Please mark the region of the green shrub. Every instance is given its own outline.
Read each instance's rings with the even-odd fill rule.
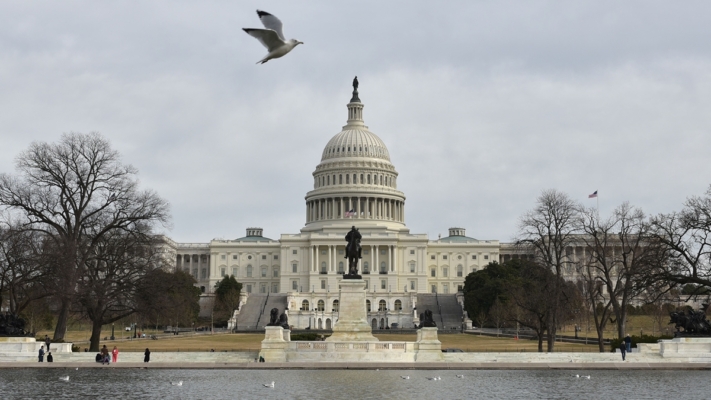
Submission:
[[[80,352],[81,350],[79,346],[77,345],[73,345],[71,349],[73,353],[74,352]]]
[[[640,336],[631,336],[632,343],[632,347],[636,347],[637,343],[656,343],[662,339],[671,339],[674,337],[666,335],[659,336],[645,335]],[[624,337],[619,339],[614,339],[610,341],[611,348],[611,352],[615,352],[619,347],[622,342],[624,342]]]
[[[298,334],[292,334],[291,336],[291,340],[294,341],[314,341],[318,340],[322,336],[325,338],[331,336],[329,335],[324,335],[316,333],[300,333]]]

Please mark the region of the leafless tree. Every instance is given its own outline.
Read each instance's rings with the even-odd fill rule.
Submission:
[[[522,216],[519,225],[519,238],[516,244],[533,250],[536,263],[543,267],[547,268],[555,274],[556,278],[549,293],[551,298],[547,324],[547,351],[554,352],[556,334],[563,289],[561,285],[563,272],[567,266],[572,266],[573,260],[565,250],[575,242],[577,210],[581,207],[566,194],[553,190],[546,190],[538,197],[536,207]]]
[[[47,278],[47,260],[42,260],[42,253],[43,241],[41,236],[35,232],[21,229],[10,221],[0,222],[0,304],[6,303],[10,313],[19,314],[34,301],[46,297],[51,293],[46,288]]]
[[[652,219],[653,234],[655,239],[664,245],[666,249],[664,262],[660,267],[656,276],[658,280],[675,283],[681,285],[692,284],[704,287],[711,288],[711,185],[703,196],[695,196],[687,199],[682,211],[658,215]]]
[[[59,340],[64,338],[71,305],[75,299],[77,284],[83,280],[84,266],[89,264],[96,253],[96,248],[105,237],[117,230],[127,232],[133,230],[137,224],[166,224],[169,218],[169,205],[155,193],[149,190],[139,190],[135,167],[121,163],[119,155],[99,133],[72,133],[63,135],[58,143],[35,142],[16,159],[17,175],[0,174],[0,207],[5,207],[22,218],[23,228],[46,235],[55,250],[54,259],[56,263],[53,273],[54,292],[61,302],[53,339]]]
[[[648,278],[661,262],[658,258],[662,256],[657,241],[651,238],[651,226],[641,209],[632,206],[626,202],[615,209],[610,217],[604,220],[600,218],[596,209],[590,208],[581,210],[580,227],[583,233],[579,238],[584,244],[586,257],[578,260],[578,273],[585,282],[587,295],[598,304],[602,304],[601,318],[596,320],[599,335],[607,322],[608,307],[615,316],[618,337],[625,337],[626,331],[627,309],[634,299],[641,299],[644,293],[646,297],[663,295],[665,287],[656,285]]]
[[[489,316],[494,325],[497,329],[497,337],[499,337],[500,331],[506,320],[507,314],[507,310],[505,305],[497,297],[489,311]]]

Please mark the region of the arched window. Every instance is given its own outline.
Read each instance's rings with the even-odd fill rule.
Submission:
[[[323,300],[319,300],[317,304],[317,311],[324,311],[325,309],[325,304]]]
[[[339,174],[339,184],[342,184],[343,182],[342,176],[343,175]]]
[[[462,277],[463,275],[463,267],[462,265],[458,265],[457,268],[457,277]]]
[[[367,184],[371,184],[371,176],[369,173],[367,176]]]
[[[233,266],[232,269],[232,274],[236,279],[238,276],[238,267]]]
[[[380,184],[382,187],[383,183],[383,177],[384,176],[380,175]]]
[[[336,183],[336,176],[334,173],[332,181],[334,186]]]
[[[379,303],[378,311],[386,311],[387,308],[385,300],[380,300]]]
[[[333,302],[333,306],[332,310],[335,312],[338,312],[339,310],[339,300],[334,300]]]
[[[346,184],[349,184],[350,182],[350,175],[346,175]]]
[[[357,184],[357,174],[353,174],[353,184]]]
[[[447,267],[443,267],[443,277],[448,277],[448,269]]]
[[[321,263],[321,274],[326,274],[327,272],[327,265],[325,261]]]
[[[387,272],[387,268],[386,263],[384,260],[380,265],[380,273],[385,273]]]
[[[309,304],[308,300],[303,300],[302,303],[301,310],[304,311],[309,311]]]
[[[330,176],[328,176],[327,179],[327,185],[330,185]]]
[[[364,174],[361,174],[360,177],[360,183],[363,184],[365,183],[364,178]]]
[[[403,310],[402,309],[402,303],[399,299],[394,302],[394,310],[399,311]]]
[[[279,277],[279,269],[278,267],[274,267],[273,270],[273,277],[275,278]]]
[[[267,277],[267,268],[265,267],[263,267],[260,269],[261,273],[261,277]]]
[[[247,277],[250,277],[251,279],[253,272],[253,267],[250,265],[248,265],[247,268]]]
[[[366,300],[366,306],[367,312],[371,312],[371,304],[370,300]]]

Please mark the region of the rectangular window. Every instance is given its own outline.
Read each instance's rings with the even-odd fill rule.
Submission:
[[[226,269],[225,268],[221,268],[221,277],[224,277],[226,273]]]
[[[339,249],[341,250],[338,250],[338,254],[342,255],[344,254],[344,250],[343,249]]]
[[[415,273],[416,269],[416,265],[413,261],[413,263],[410,263],[410,271],[411,273]]]
[[[278,260],[278,255],[274,255],[274,260]]]
[[[221,259],[224,260],[226,259],[226,255],[221,255]]]
[[[431,255],[431,259],[434,260],[435,260],[435,255]]]
[[[488,260],[489,258],[488,254],[487,256],[486,254],[484,257],[485,260]]]
[[[296,291],[297,289],[298,291],[298,281],[294,280],[293,282],[292,280],[292,290]]]
[[[246,287],[247,294],[248,293],[252,293],[252,286],[251,284],[247,284]]]
[[[363,248],[362,253],[367,255],[368,253],[369,255],[369,250],[364,249]]]
[[[201,278],[203,279],[207,279],[207,269],[203,268],[201,271]]]
[[[412,280],[414,281],[410,281],[410,289],[412,290],[416,290],[416,281]]]
[[[266,255],[262,255],[262,259],[265,260],[266,260],[267,256]]]
[[[261,284],[260,287],[260,293],[266,293],[266,284]]]
[[[278,285],[277,283],[273,283],[272,286],[272,293],[278,293]]]
[[[232,275],[236,277],[237,275],[237,268],[232,268]]]
[[[462,285],[458,285],[458,289],[457,290],[458,292],[462,292],[463,291],[463,287]]]
[[[476,255],[472,255],[472,259],[475,260],[476,260],[477,256]]]
[[[266,268],[262,268],[261,271],[261,277],[266,277],[267,275],[267,273]]]
[[[369,287],[369,280],[365,280],[365,289],[367,290]]]
[[[463,277],[463,270],[459,269],[457,271],[457,277]]]
[[[293,256],[294,255],[298,254],[297,250],[295,249],[293,249],[292,252]]]
[[[415,254],[415,250],[410,250],[410,254],[413,255]]]
[[[237,260],[238,258],[238,256],[236,255],[234,255],[232,256],[233,260]]]
[[[292,271],[293,273],[297,273],[298,271],[298,265],[295,263],[293,263],[292,266]]]
[[[447,259],[447,255],[443,255],[443,259],[446,260]]]
[[[385,280],[381,280],[381,289],[386,289],[387,287],[387,281]]]
[[[436,269],[431,269],[431,277],[436,277]]]
[[[448,294],[449,292],[449,285],[446,283],[444,283],[443,286],[443,292],[444,294]]]
[[[381,249],[380,252],[381,255],[385,255],[386,254],[386,250],[385,249]]]
[[[320,281],[321,285],[321,289],[326,289],[326,280],[322,280]]]
[[[322,255],[326,255],[326,250],[322,250],[321,253]]]
[[[437,293],[437,290],[436,285],[431,285],[431,293]]]
[[[274,269],[273,272],[273,277],[275,277],[275,278],[279,276],[279,271],[278,269]]]
[[[446,268],[443,268],[443,277],[448,277],[448,268],[444,267]]]

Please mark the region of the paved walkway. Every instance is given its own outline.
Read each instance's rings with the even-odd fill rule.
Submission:
[[[59,363],[17,362],[0,363],[0,370],[8,368],[51,368],[55,369],[96,368],[129,368],[152,369],[237,369],[241,370],[270,369],[340,370],[347,369],[370,370],[382,369],[397,370],[711,370],[711,363],[679,362],[657,362],[653,363],[637,362],[555,363],[514,363],[510,362],[504,363],[493,362],[483,363],[449,362],[426,363],[422,362],[414,363],[333,363],[326,362],[312,363],[258,363],[254,362],[248,363],[185,362],[165,363],[156,362],[146,363],[120,362],[108,365],[92,362],[63,362]]]

